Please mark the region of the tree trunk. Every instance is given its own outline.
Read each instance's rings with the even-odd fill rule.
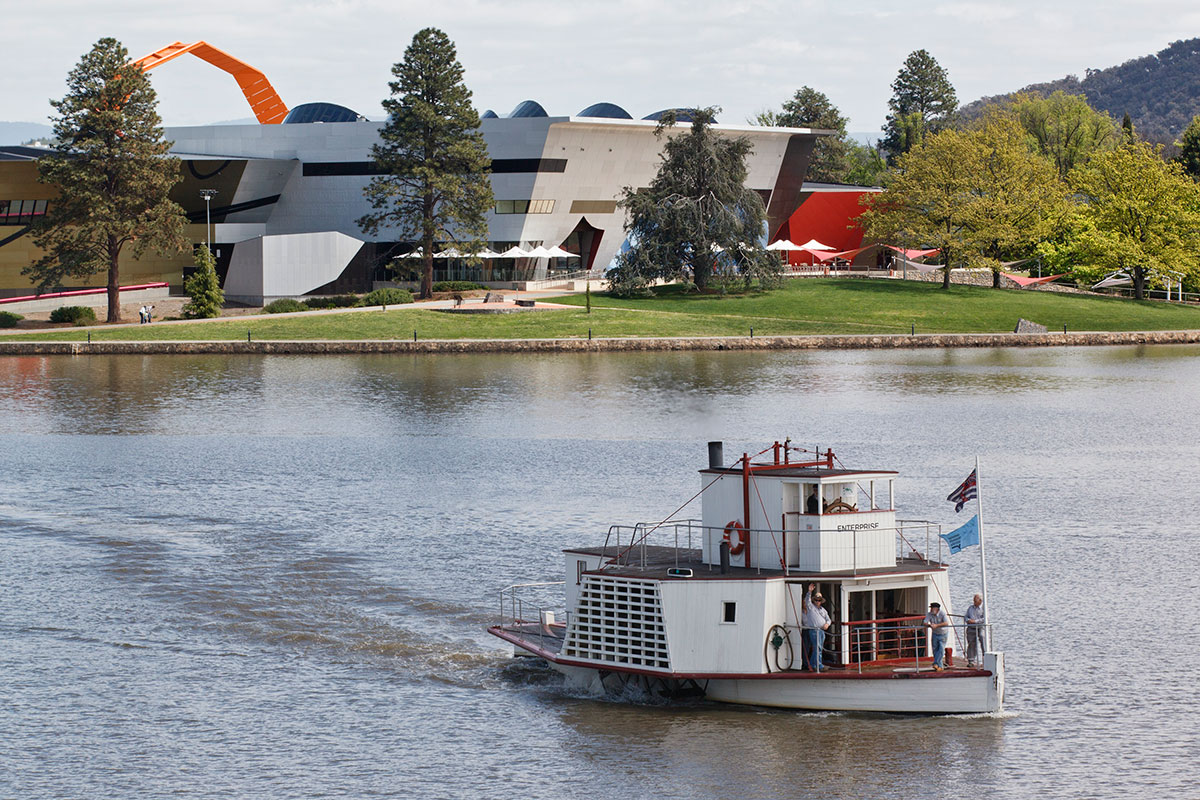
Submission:
[[[993,281],[992,288],[999,289],[1000,287],[1000,280],[1001,276],[999,270],[993,270]]]
[[[1145,273],[1142,267],[1135,267],[1132,271],[1135,295],[1135,300],[1141,300],[1145,299]]]
[[[422,227],[423,269],[418,299],[432,299],[433,271],[433,243],[434,237],[433,196],[427,191],[423,198],[423,223]]]
[[[946,263],[944,269],[942,288],[949,290],[951,283],[951,277],[950,279],[951,267],[950,254],[948,250],[943,249],[943,254],[946,259]]]
[[[115,246],[114,237],[110,237],[109,246],[109,263],[107,287],[107,301],[108,305],[106,321],[110,323],[121,323],[121,316],[119,286],[119,248]]]

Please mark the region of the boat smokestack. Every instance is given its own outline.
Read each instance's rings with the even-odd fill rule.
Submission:
[[[729,541],[722,540],[719,546],[720,574],[724,575],[729,573],[730,563],[730,545]]]
[[[720,468],[724,466],[723,459],[723,442],[719,441],[712,441],[708,443],[709,468]]]

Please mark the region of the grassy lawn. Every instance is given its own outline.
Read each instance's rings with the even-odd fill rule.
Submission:
[[[1010,332],[1020,317],[1045,325],[1052,331],[1114,331],[1200,329],[1200,308],[1156,302],[960,286],[945,291],[933,283],[850,279],[807,279],[790,281],[775,292],[722,296],[688,294],[669,286],[652,299],[622,299],[593,294],[591,315],[585,313],[583,295],[553,299],[579,308],[498,315],[464,315],[394,307],[389,310],[117,328],[73,328],[5,337],[26,340],[84,340],[90,329],[93,341],[132,340],[239,340],[249,334],[256,340],[303,340],[412,339],[414,329],[420,339],[587,338],[589,327],[596,338],[656,336],[745,336],[753,326],[755,335],[814,334],[906,334],[915,326],[916,333]]]

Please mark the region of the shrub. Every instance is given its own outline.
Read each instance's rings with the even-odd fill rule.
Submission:
[[[6,311],[0,311],[0,328],[12,328],[16,326],[18,322],[24,318],[22,315]]]
[[[225,298],[215,269],[215,260],[208,246],[202,246],[196,250],[194,262],[197,269],[185,282],[185,291],[189,296],[189,301],[182,309],[183,315],[188,318],[219,318]]]
[[[363,299],[364,305],[371,306],[377,306],[407,304],[413,302],[413,295],[409,290],[397,288],[382,288],[374,290],[366,295]]]
[[[361,298],[356,295],[349,294],[334,296],[308,298],[303,302],[309,309],[323,309],[356,307],[362,304]]]
[[[282,298],[271,302],[265,306],[263,310],[267,313],[273,314],[298,312],[310,310],[305,304],[290,298]]]
[[[49,321],[53,323],[71,323],[77,325],[86,325],[96,321],[95,311],[90,307],[82,306],[63,306],[51,311]]]
[[[433,292],[455,292],[468,291],[488,288],[480,284],[469,281],[440,281],[433,284],[432,289]]]

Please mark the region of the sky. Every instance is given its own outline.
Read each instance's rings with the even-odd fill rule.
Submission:
[[[637,118],[668,107],[720,106],[720,122],[739,125],[760,111],[778,107],[804,84],[825,92],[849,119],[849,131],[876,131],[885,121],[892,82],[908,53],[925,48],[947,69],[961,102],[1121,62],[1159,51],[1171,42],[1200,35],[1200,5],[1193,0],[1004,0],[955,2],[911,0],[617,0],[582,2],[571,0],[205,0],[187,4],[144,0],[45,0],[37,4],[5,0],[0,29],[0,121],[47,122],[50,99],[63,97],[67,73],[100,37],[116,37],[135,59],[176,41],[205,41],[264,71],[288,107],[314,101],[334,102],[379,120],[391,70],[418,29],[438,26],[454,41],[477,107],[504,115],[525,98],[538,100],[551,115],[570,115],[600,100],[617,103]],[[249,118],[251,113],[232,77],[188,54],[151,72],[165,125],[190,125]]]

